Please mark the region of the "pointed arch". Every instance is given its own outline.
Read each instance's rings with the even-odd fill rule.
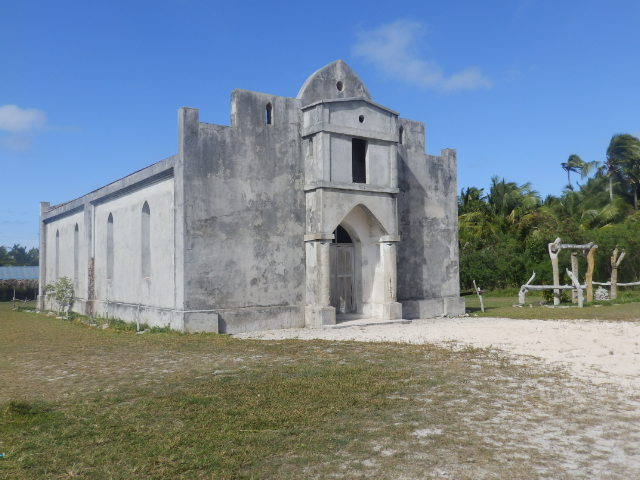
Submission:
[[[380,238],[387,235],[386,230],[378,219],[366,205],[359,203],[350,209],[333,230],[335,237],[347,235],[352,243],[338,240],[331,244],[330,265],[330,298],[331,304],[336,310],[337,314],[356,313],[377,316],[381,313],[376,310],[376,304],[380,304],[384,285],[384,276],[380,253]]]
[[[350,209],[334,227],[334,231],[338,226],[342,226],[349,234],[353,238],[358,241],[370,236],[376,237],[388,235],[388,231],[377,217],[366,205],[359,203]]]
[[[149,203],[145,201],[142,208],[141,217],[141,271],[143,279],[151,276],[151,244],[150,221],[151,217]]]
[[[59,239],[60,237],[59,230],[56,230],[55,241],[55,263],[54,276],[57,280],[59,277],[59,268],[60,260]]]
[[[79,226],[76,222],[74,229],[73,255],[74,262],[73,265],[73,273],[74,285],[77,291],[79,280],[79,260],[80,256],[79,251]]]
[[[348,232],[342,225],[338,225],[336,229],[335,229],[333,233],[334,237],[331,243],[349,244],[353,244],[353,240]]]
[[[270,126],[273,122],[273,118],[272,112],[273,114],[273,109],[272,102],[271,104],[270,102],[266,104],[265,111],[265,124]]]
[[[112,213],[109,213],[107,221],[107,235],[106,250],[107,248],[106,257],[106,268],[107,280],[113,279],[114,269],[114,221]]]

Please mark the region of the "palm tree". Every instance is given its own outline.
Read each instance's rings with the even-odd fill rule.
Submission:
[[[567,172],[568,180],[568,184],[569,188],[572,188],[572,184],[570,178],[570,172],[580,172],[582,167],[585,162],[576,154],[571,154],[566,162],[561,162],[561,167]]]
[[[585,162],[581,160],[581,163],[579,167],[579,171],[581,178],[582,179],[583,179],[589,176],[595,169],[596,173],[598,168],[599,162],[594,160],[595,161]]]
[[[608,162],[602,163],[601,165],[600,161],[597,168],[596,177],[608,177],[608,185],[609,203],[613,202],[614,198],[613,193],[613,186],[614,170],[612,169],[612,165]]]
[[[640,139],[628,134],[617,134],[612,137],[607,152],[607,158],[608,168],[630,188],[633,198],[634,209],[638,210],[638,198],[640,187]]]
[[[491,180],[491,185],[487,200],[492,212],[497,216],[504,217],[513,217],[528,213],[540,205],[540,199],[538,193],[532,189],[530,182],[519,186],[513,182],[507,182],[503,179],[501,180],[495,175]]]
[[[484,188],[469,187],[463,190],[462,188],[458,201],[458,209],[460,215],[471,212],[486,210],[487,206],[485,201]]]

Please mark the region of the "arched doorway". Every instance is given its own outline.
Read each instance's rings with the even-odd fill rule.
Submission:
[[[368,207],[362,204],[356,204],[338,222],[335,217],[324,220],[329,228],[324,231],[334,233],[309,233],[305,235],[305,242],[307,285],[307,304],[305,308],[305,319],[306,325],[315,327],[335,323],[340,316],[342,320],[358,318],[400,319],[402,314],[401,306],[396,300],[396,242],[400,241],[397,235],[389,233]]]
[[[352,313],[357,311],[357,307],[354,294],[355,288],[355,270],[354,265],[355,259],[354,242],[348,233],[340,224],[333,233],[334,237],[331,244],[330,253],[330,270],[331,274],[330,285],[330,303],[336,310],[336,314],[343,314]]]

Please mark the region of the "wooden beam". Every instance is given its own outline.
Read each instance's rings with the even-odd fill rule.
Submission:
[[[585,277],[586,290],[587,294],[587,302],[593,302],[593,274],[595,262],[595,254],[597,249],[597,245],[593,245],[588,252],[587,257],[587,271]]]

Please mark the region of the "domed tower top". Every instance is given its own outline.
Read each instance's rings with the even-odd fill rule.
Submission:
[[[305,82],[298,93],[297,98],[301,100],[303,106],[308,105],[323,100],[349,98],[365,98],[371,101],[371,97],[367,89],[356,73],[342,60],[336,60],[313,73]]]

